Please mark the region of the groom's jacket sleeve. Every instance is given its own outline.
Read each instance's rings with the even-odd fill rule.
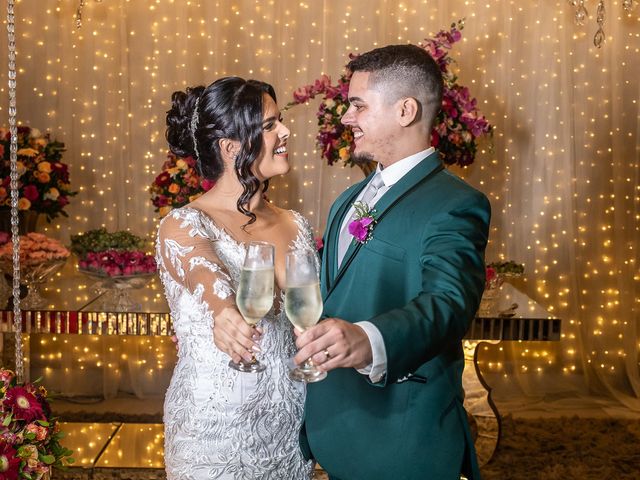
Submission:
[[[387,373],[380,386],[397,380],[415,372],[419,367],[451,347],[453,342],[461,342],[478,308],[485,281],[484,253],[488,237],[490,214],[490,206],[486,196],[474,190],[467,195],[454,197],[441,212],[434,215],[421,230],[421,251],[414,257],[420,262],[421,274],[421,292],[403,307],[388,311],[369,320],[380,330],[384,340],[387,357]]]

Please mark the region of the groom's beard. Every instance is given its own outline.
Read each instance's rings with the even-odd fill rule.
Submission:
[[[358,165],[365,164],[369,162],[375,162],[373,154],[372,154],[368,152],[363,152],[361,153],[352,153],[352,160],[355,165]]]

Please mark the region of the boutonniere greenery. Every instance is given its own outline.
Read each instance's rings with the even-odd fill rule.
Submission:
[[[358,201],[353,204],[355,210],[354,219],[349,223],[348,228],[349,233],[354,237],[354,241],[363,244],[367,243],[372,237],[374,227],[377,221],[375,213],[375,209],[370,209],[368,205],[360,201]]]

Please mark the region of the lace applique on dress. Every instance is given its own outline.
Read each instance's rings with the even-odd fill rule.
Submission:
[[[225,299],[232,295],[234,292],[231,286],[225,281],[220,279],[216,279],[213,284],[213,291],[220,299]]]
[[[181,258],[193,251],[193,247],[182,247],[179,243],[174,240],[166,239],[165,242],[165,255],[171,259],[171,263],[176,272],[182,280],[185,275],[182,265]]]
[[[307,219],[296,211],[291,211],[294,217],[294,221],[298,227],[298,234],[292,245],[294,249],[309,250],[316,252],[315,259],[316,268],[319,273],[320,269],[320,260],[317,254],[316,243],[313,235],[313,231]]]
[[[216,278],[212,285],[214,294],[215,294],[221,299],[225,299],[235,293],[233,289],[229,283],[231,280],[230,276],[223,271],[218,265],[202,257],[192,257],[189,261],[190,271],[199,266],[206,268],[212,272],[218,273],[223,278]]]
[[[171,249],[172,255],[162,256],[158,242],[157,257],[159,271],[179,341],[178,361],[165,399],[165,461],[168,480],[245,480],[249,479],[278,480],[288,479],[307,480],[312,479],[312,463],[303,459],[298,442],[298,433],[301,426],[304,402],[304,386],[288,378],[288,361],[296,352],[291,326],[283,313],[274,315],[275,308],[263,319],[260,362],[267,364],[267,371],[257,374],[240,373],[227,367],[229,357],[214,346],[213,339],[214,305],[217,299],[229,297],[237,287],[245,253],[245,245],[237,242],[202,212],[188,207],[173,210],[169,216],[177,227],[175,234],[181,240],[175,244],[187,249],[190,238],[200,246],[191,251]],[[299,234],[291,246],[297,248],[314,245],[308,224],[299,214],[294,214]],[[176,263],[189,265],[181,278],[174,278],[165,267],[165,258],[177,273]],[[185,277],[195,285],[192,292],[186,286]],[[198,275],[197,283],[190,277]]]
[[[225,279],[230,280],[230,278],[217,264],[212,262],[204,257],[199,256],[197,257],[192,257],[189,261],[190,272],[197,266],[202,266],[208,269],[213,272],[216,272],[223,276]]]

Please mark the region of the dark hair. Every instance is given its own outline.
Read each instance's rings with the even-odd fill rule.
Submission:
[[[361,71],[371,73],[368,85],[382,90],[390,96],[389,103],[404,97],[414,97],[420,104],[423,116],[427,121],[430,129],[441,107],[443,91],[443,80],[441,70],[433,58],[423,49],[417,46],[405,44],[406,45],[390,45],[372,50],[356,57],[347,64],[347,68],[352,72]]]
[[[239,180],[243,187],[243,192],[237,202],[237,210],[250,218],[247,225],[255,222],[256,216],[245,207],[256,192],[260,189],[261,183],[251,170],[252,166],[263,148],[263,94],[268,94],[276,101],[275,91],[271,85],[255,80],[247,80],[237,77],[224,77],[206,87],[202,86],[187,88],[185,92],[177,91],[172,94],[172,106],[166,116],[166,136],[171,152],[180,157],[190,156],[195,158],[198,171],[202,178],[216,181],[222,174],[224,167],[219,141],[224,138],[240,142],[240,149],[235,160],[235,170]],[[263,192],[269,186],[266,180],[263,184]],[[193,132],[194,112],[196,128]]]

